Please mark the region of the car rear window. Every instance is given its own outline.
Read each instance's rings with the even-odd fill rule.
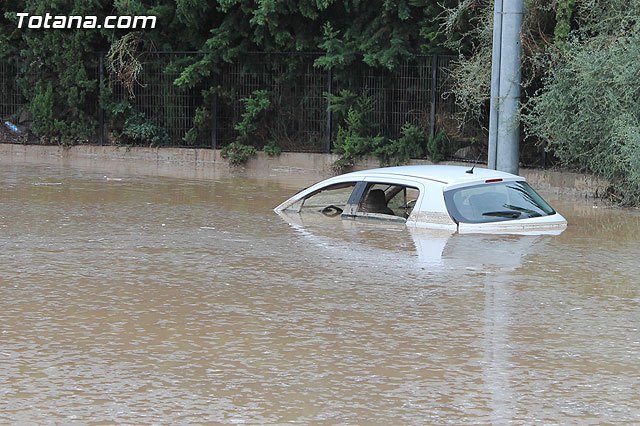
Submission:
[[[458,222],[473,223],[482,223],[530,218],[551,215],[556,213],[525,181],[510,181],[504,182],[486,183],[472,186],[456,188],[445,192],[445,202],[452,217]]]

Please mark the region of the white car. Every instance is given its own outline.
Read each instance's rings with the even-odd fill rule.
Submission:
[[[410,226],[464,232],[558,234],[566,228],[567,223],[564,217],[558,213],[533,190],[523,177],[503,172],[475,167],[440,165],[423,165],[380,168],[348,173],[321,181],[299,192],[274,209],[278,213],[321,213],[327,216],[339,216],[343,219],[373,219],[405,223]]]

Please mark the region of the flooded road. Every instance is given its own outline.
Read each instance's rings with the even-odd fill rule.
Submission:
[[[308,182],[296,178],[284,183],[238,176],[201,180],[100,172],[48,165],[0,163],[0,423],[186,423],[267,424],[295,423],[404,424],[565,424],[640,423],[640,214],[636,211],[594,208],[592,201],[549,200],[569,220],[569,228],[558,237],[452,235],[330,220],[286,221],[270,210]]]

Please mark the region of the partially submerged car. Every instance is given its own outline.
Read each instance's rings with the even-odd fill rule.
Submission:
[[[339,216],[343,219],[373,219],[405,223],[410,226],[466,232],[558,234],[566,228],[567,223],[564,217],[558,213],[520,176],[483,168],[445,165],[420,165],[379,168],[348,173],[321,181],[299,192],[275,208],[276,213],[321,213],[327,216]]]

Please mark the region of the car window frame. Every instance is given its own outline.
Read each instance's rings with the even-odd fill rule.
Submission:
[[[367,177],[356,184],[356,186],[350,197],[341,217],[348,219],[377,219],[392,222],[398,222],[405,223],[410,219],[413,212],[419,208],[425,190],[420,183],[403,180],[382,179],[379,177]],[[405,188],[410,188],[418,191],[418,197],[410,215],[406,218],[400,216],[381,213],[368,212],[362,211],[361,206],[364,201],[365,194],[368,193],[367,188],[376,184],[394,186],[401,186]]]

